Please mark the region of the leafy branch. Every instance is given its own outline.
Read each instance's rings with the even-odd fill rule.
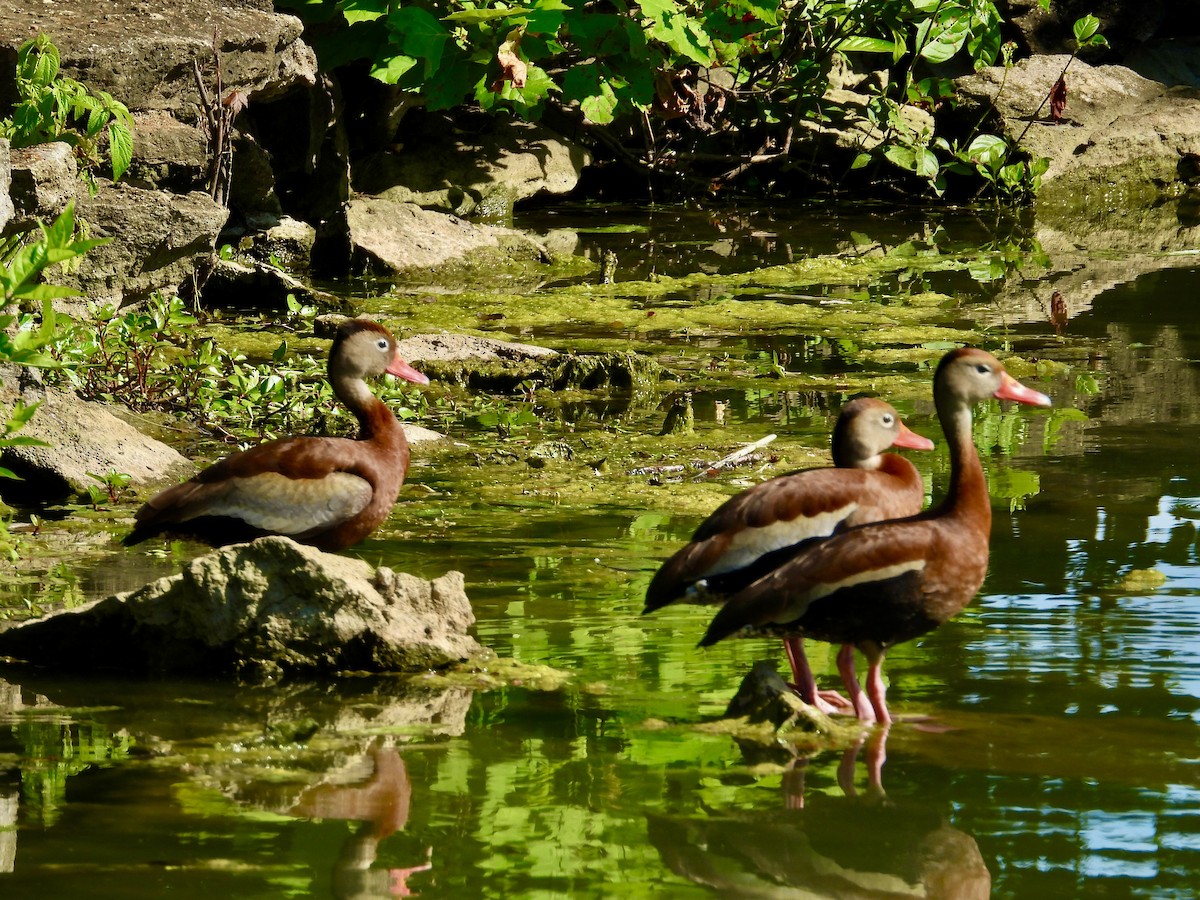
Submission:
[[[1057,121],[1062,107],[1065,103],[1066,91],[1065,75],[1070,65],[1076,58],[1080,50],[1088,48],[1105,48],[1109,46],[1105,37],[1099,33],[1099,21],[1095,16],[1089,15],[1076,20],[1072,27],[1075,40],[1075,48],[1066,61],[1058,78],[1029,120],[1016,140],[1017,144],[1024,138],[1048,102],[1052,103],[1052,108],[1056,113],[1053,120]],[[1048,9],[1051,0],[1038,0],[1043,9]]]
[[[110,163],[113,180],[119,180],[131,164],[133,149],[133,120],[126,106],[104,91],[92,92],[77,80],[60,75],[60,55],[48,36],[41,34],[21,44],[17,54],[16,86],[19,97],[10,117],[0,120],[0,137],[7,137],[15,149],[61,140],[70,145],[79,161],[81,176],[92,180],[94,170],[103,164],[106,153]],[[107,151],[102,150],[102,139],[106,139]]]

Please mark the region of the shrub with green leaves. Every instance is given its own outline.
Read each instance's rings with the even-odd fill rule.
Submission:
[[[197,335],[195,314],[182,298],[157,295],[139,309],[118,310],[110,305],[93,307],[88,317],[59,330],[51,352],[59,364],[53,378],[85,398],[122,404],[137,411],[157,411],[205,423],[215,441],[245,446],[288,434],[352,433],[357,424],[335,400],[326,376],[327,359],[293,352],[283,339],[269,361],[251,362],[240,352],[222,347],[212,338]],[[412,405],[420,402],[419,395],[381,384],[376,391],[386,399]],[[395,411],[403,418],[413,417],[412,410],[403,406]]]
[[[0,243],[0,318],[0,362],[45,368],[54,368],[59,363],[46,350],[60,338],[52,304],[52,299],[79,294],[73,289],[46,283],[41,280],[48,267],[76,259],[95,246],[105,243],[110,239],[81,239],[76,236],[74,206],[71,202],[50,227],[39,224],[40,236],[18,235]],[[18,398],[10,415],[0,426],[0,447],[43,445],[41,441],[17,434],[30,420],[40,404],[28,406]],[[28,311],[21,313],[10,309],[40,303],[40,319]],[[15,478],[14,473],[0,466],[0,477]]]
[[[646,0],[630,4],[588,0],[530,0],[507,3],[448,0],[280,0],[278,5],[293,8],[310,24],[310,38],[326,68],[366,59],[375,79],[398,86],[432,110],[468,103],[536,118],[552,107],[576,118],[584,127],[607,126],[596,138],[616,157],[662,183],[692,192],[732,185],[761,191],[783,176],[838,181],[848,173],[826,169],[810,149],[793,153],[801,133],[844,122],[864,123],[862,104],[833,97],[827,90],[836,59],[853,54],[890,73],[868,101],[862,148],[851,169],[866,168],[878,179],[906,173],[939,194],[948,189],[947,175],[963,175],[1010,199],[1024,199],[1039,175],[1019,149],[998,136],[980,146],[970,134],[959,146],[928,129],[912,128],[906,106],[933,110],[953,100],[952,80],[935,73],[947,63],[979,69],[1000,59],[1002,21],[993,0]],[[998,141],[1005,144],[997,166]]]
[[[131,164],[133,145],[133,120],[126,106],[104,91],[91,92],[85,85],[60,73],[60,59],[58,51],[48,36],[41,34],[21,44],[17,56],[16,85],[19,97],[10,117],[0,120],[0,137],[6,137],[16,149],[60,140],[73,146],[83,178],[91,178],[107,159],[110,163],[113,180],[119,180]]]

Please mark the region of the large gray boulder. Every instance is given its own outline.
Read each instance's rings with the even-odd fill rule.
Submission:
[[[451,572],[431,581],[298,544],[289,538],[273,536],[224,548],[194,560],[178,575],[162,578],[142,588],[20,624],[0,634],[0,655],[62,668],[184,672],[262,678],[283,675],[329,675],[346,671],[400,672],[438,668],[482,652],[483,648],[467,632],[475,621],[460,572]]]
[[[1072,61],[1066,76],[1067,100],[1062,123],[1052,123],[1048,105],[1037,112],[1067,61],[1066,55],[1027,58],[1009,70],[990,68],[957,80],[961,104],[955,115],[976,124],[985,111],[993,117],[988,127],[998,127],[1006,137],[1020,141],[1034,156],[1049,157],[1050,166],[1044,177],[1043,201],[1116,204],[1115,193],[1150,204],[1160,195],[1174,196],[1187,188],[1180,162],[1200,152],[1200,90],[1190,87],[1168,87],[1121,66],[1090,66],[1079,60]]]
[[[14,206],[10,195],[11,177],[11,157],[10,144],[6,139],[0,138],[0,232],[1,234],[14,214]]]
[[[330,118],[310,109],[310,96],[326,92],[318,79],[315,53],[301,40],[302,24],[296,17],[274,13],[268,0],[181,0],[161,12],[141,3],[94,3],[83,0],[19,0],[0,5],[0,110],[17,97],[14,77],[17,49],[25,39],[40,32],[50,36],[61,56],[62,75],[79,80],[92,92],[106,91],[134,114],[134,160],[124,179],[126,194],[113,198],[111,186],[102,181],[96,197],[72,184],[94,233],[119,235],[119,240],[88,255],[75,287],[110,301],[140,300],[157,289],[175,290],[206,262],[228,213],[194,189],[205,189],[213,148],[202,126],[205,115],[195,67],[211,101],[223,102],[236,92],[246,103],[233,134],[235,190],[232,205],[239,215],[278,221],[280,209],[268,152],[250,137],[257,116],[285,104],[289,130],[272,129],[289,146],[305,143],[314,128],[322,134]],[[44,220],[53,216],[53,204],[38,202],[24,212]],[[177,192],[178,200],[152,193],[146,187]],[[220,91],[216,81],[219,56]],[[27,217],[20,227],[33,227]]]
[[[269,2],[221,2],[217,0],[180,0],[161,10],[139,3],[97,3],[90,0],[60,0],[51,4],[35,0],[13,0],[0,6],[0,48],[14,59],[16,48],[28,37],[40,32],[49,33],[60,53],[65,72],[95,90],[106,90],[132,110],[162,110],[183,119],[193,115],[198,98],[191,60],[211,66],[214,41],[220,52],[224,90],[238,90],[255,100],[274,99],[301,85],[312,86],[316,80],[315,54],[300,39],[302,24],[296,17],[274,13]],[[0,77],[0,97],[8,87],[8,74]]]
[[[409,134],[409,118],[401,127],[402,149],[381,151],[355,165],[354,188],[364,193],[465,216],[474,214],[497,194],[503,198],[497,206],[502,210],[514,203],[542,194],[561,195],[575,189],[582,171],[591,161],[591,153],[539,124],[520,120],[498,118],[475,130],[455,129],[450,122],[437,119],[435,125]]]
[[[101,180],[94,196],[83,190],[77,204],[77,215],[91,225],[91,238],[113,237],[112,241],[89,251],[76,271],[57,281],[77,288],[94,299],[105,299],[115,303],[144,299],[158,289],[177,289],[190,281],[198,266],[209,262],[217,237],[230,212],[202,192],[175,194]]]
[[[119,305],[128,300],[141,300],[160,289],[177,290],[191,279],[198,266],[210,260],[216,240],[230,212],[201,191],[177,194],[97,178],[93,193],[80,180],[70,145],[58,141],[12,151],[13,197],[17,215],[12,227],[31,230],[37,221],[50,222],[74,199],[77,220],[87,223],[89,237],[114,239],[89,251],[71,271],[55,273],[55,282],[72,287],[91,297]]]
[[[77,164],[71,147],[63,142],[52,142],[10,151],[10,193],[15,216],[13,228],[32,229],[36,220],[51,221],[79,194],[85,192],[79,178]]]
[[[477,265],[516,259],[545,261],[545,251],[532,239],[517,230],[470,223],[456,216],[426,210],[414,204],[372,197],[357,197],[348,202],[345,211],[345,223],[350,245],[349,257],[353,266],[379,272],[400,274],[425,273],[449,265],[473,263]]]
[[[99,403],[86,402],[58,390],[37,388],[26,391],[23,398],[28,405],[42,400],[41,406],[20,435],[43,440],[48,446],[19,446],[6,448],[0,456],[0,463],[22,477],[21,481],[6,481],[1,485],[6,498],[35,498],[41,502],[64,499],[83,493],[98,483],[89,473],[103,476],[111,472],[129,474],[134,485],[156,484],[191,474],[195,467],[174,449],[143,434]],[[0,421],[8,417],[18,396],[16,386],[20,380],[15,371],[0,371]]]

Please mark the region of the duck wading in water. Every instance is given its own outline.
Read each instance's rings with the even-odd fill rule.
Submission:
[[[972,406],[991,397],[1048,407],[1051,399],[1018,383],[990,353],[974,348],[962,348],[944,355],[933,378],[935,406],[950,448],[951,474],[949,493],[938,506],[913,517],[859,526],[794,551],[790,559],[735,594],[719,610],[700,644],[706,647],[728,637],[762,635],[810,638],[857,647],[868,658],[867,701],[851,696],[859,716],[887,725],[892,721],[885,700],[882,664],[887,648],[930,632],[962,610],[978,591],[986,574],[992,516],[986,481],[972,437]]]
[[[911,462],[901,456],[883,452],[893,446],[924,450],[933,448],[933,442],[908,430],[892,406],[875,398],[859,398],[843,406],[832,435],[833,467],[807,469],[769,479],[727,500],[698,527],[691,540],[664,563],[647,588],[645,613],[675,602],[718,604],[772,570],[799,546],[855,525],[917,514],[925,496],[922,478]],[[790,636],[784,639],[797,691],[805,701],[829,713],[849,705],[835,692],[819,692],[804,652],[802,637]],[[854,680],[853,647],[842,649],[849,660],[847,670],[839,656],[839,671]],[[851,694],[862,694],[855,679]]]
[[[159,492],[136,513],[134,530],[123,541],[129,546],[162,532],[189,534],[215,544],[233,543],[268,534],[280,534],[325,550],[339,550],[360,542],[390,514],[409,465],[409,447],[401,426],[389,408],[373,394],[365,380],[386,373],[421,385],[429,380],[398,356],[395,339],[386,328],[369,320],[353,319],[339,327],[328,357],[328,379],[338,400],[358,419],[358,439],[335,437],[294,437],[275,440],[224,458],[187,481]]]

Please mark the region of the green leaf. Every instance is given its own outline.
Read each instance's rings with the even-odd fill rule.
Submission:
[[[774,25],[778,23],[779,4],[778,0],[729,0],[725,8],[734,13],[747,14],[765,25]]]
[[[836,49],[844,53],[849,52],[873,52],[894,54],[899,47],[896,42],[883,39],[860,36],[850,36],[837,43]]]
[[[873,157],[870,153],[863,152],[857,155],[851,166],[852,170],[864,168],[866,166],[872,161]]]
[[[701,30],[698,24],[683,14],[673,0],[647,0],[641,3],[641,11],[650,18],[649,36],[660,41],[681,56],[703,65],[711,65],[714,60],[711,37]]]
[[[914,155],[917,176],[933,179],[938,173],[939,169],[939,165],[935,154],[927,148],[920,148]]]
[[[1092,38],[1098,31],[1100,24],[1098,18],[1092,15],[1087,15],[1075,21],[1073,25],[1073,31],[1075,39],[1081,46],[1089,43]]]
[[[424,93],[430,110],[448,109],[462,102],[463,98],[472,92],[474,84],[478,79],[478,66],[474,66],[467,58],[456,54],[445,62],[439,71],[436,79],[425,84]]]
[[[118,181],[128,169],[131,163],[133,155],[133,137],[131,131],[125,124],[114,120],[108,125],[109,151],[114,181]]]
[[[580,53],[585,57],[614,55],[630,52],[629,36],[624,27],[627,20],[617,15],[601,13],[594,13],[589,15],[573,18],[570,23],[571,40],[578,46]]]
[[[996,61],[1000,54],[1003,40],[1000,24],[998,21],[974,33],[968,41],[968,49],[976,69],[993,65]]]
[[[44,440],[27,436],[17,436],[11,437],[0,438],[0,446],[11,447],[21,446],[32,447],[47,447],[52,445]]]
[[[98,105],[90,111],[85,128],[86,133],[91,137],[99,133],[99,132],[109,120],[110,116],[101,106]]]
[[[976,137],[967,148],[964,154],[970,161],[988,166],[994,169],[1007,157],[1009,150],[1007,141],[1000,136],[984,134]]]
[[[53,82],[59,72],[60,62],[59,54],[55,46],[48,39],[43,43],[39,42],[30,80],[39,85],[48,86]],[[27,42],[27,46],[33,42]]]
[[[532,107],[539,103],[552,91],[560,90],[545,70],[538,66],[530,64],[527,71],[525,87],[518,91],[522,103],[526,106]]]
[[[473,9],[461,10],[442,17],[442,21],[448,21],[474,25],[499,19],[513,18],[527,15],[534,12],[533,8],[526,7],[498,8]],[[551,8],[560,9],[569,8],[564,6],[552,7],[544,7],[539,4],[539,8],[547,9]]]
[[[893,145],[886,148],[883,155],[891,162],[899,167],[911,172],[916,172],[916,160],[915,155],[911,149],[897,145]]]
[[[387,13],[389,5],[388,0],[343,0],[338,5],[346,21],[350,25],[366,21],[373,21],[383,16]]]
[[[81,292],[75,289],[63,286],[46,284],[30,285],[12,296],[38,302],[52,299],[81,296]]]
[[[940,16],[937,20],[931,19],[921,23],[917,30],[917,44],[921,47],[920,56],[936,64],[945,63],[955,56],[965,43],[969,35],[969,18],[952,10]]]
[[[567,71],[563,81],[563,91],[565,100],[578,100],[581,109],[588,121],[595,124],[607,124],[612,122],[618,101],[610,82],[602,77],[596,67],[575,67]]]
[[[643,14],[656,22],[662,22],[667,16],[678,14],[680,10],[679,6],[672,0],[640,0],[639,5]]]
[[[371,77],[386,84],[396,84],[404,75],[418,64],[418,60],[412,57],[403,55],[394,55],[387,58],[381,63],[375,63],[370,70]]]
[[[25,427],[44,401],[39,401],[28,406],[22,400],[18,399],[15,403],[6,426],[9,435]]]
[[[427,79],[440,68],[445,45],[450,36],[449,32],[440,21],[427,11],[415,6],[404,6],[390,14],[387,19],[387,27],[405,54],[426,60],[425,74]]]

